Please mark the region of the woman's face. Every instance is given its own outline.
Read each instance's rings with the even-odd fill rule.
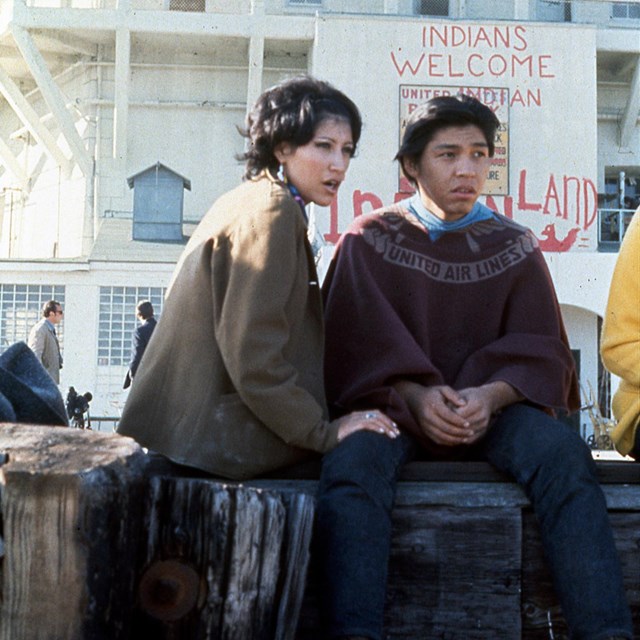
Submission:
[[[339,118],[327,118],[319,123],[313,137],[307,144],[296,147],[284,142],[275,150],[275,155],[282,166],[286,178],[298,191],[306,204],[313,202],[321,206],[328,206],[336,196],[339,188],[345,177],[355,147],[349,122]]]

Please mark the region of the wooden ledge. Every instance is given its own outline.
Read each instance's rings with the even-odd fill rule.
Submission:
[[[477,461],[417,461],[406,464],[401,472],[400,482],[437,482],[510,483],[514,482],[509,476],[497,470],[489,462]],[[600,484],[640,484],[640,464],[627,460],[605,460],[595,459]],[[265,477],[269,479],[296,480],[317,480],[320,475],[320,460],[315,460],[270,474]]]

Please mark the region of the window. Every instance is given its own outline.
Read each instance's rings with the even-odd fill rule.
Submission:
[[[612,17],[615,18],[629,19],[640,20],[640,2],[612,2]]]
[[[154,314],[157,318],[162,310],[165,289],[160,287],[100,287],[100,298],[98,344],[98,366],[123,366],[128,364],[130,360],[132,335],[137,325],[136,312],[136,306],[139,301],[146,299],[150,300],[154,308]]]
[[[429,16],[442,16],[449,17],[449,0],[415,0],[415,14]]]
[[[169,9],[173,11],[202,12],[206,11],[205,10],[205,0],[169,0]]]
[[[322,0],[288,0],[288,4],[294,6],[322,6]]]
[[[21,341],[27,341],[30,330],[42,317],[41,313],[43,304],[52,299],[59,301],[64,310],[64,301],[65,289],[63,285],[34,285],[0,284],[0,351],[3,351],[16,342]],[[63,344],[64,317],[62,322],[55,328],[61,348]]]
[[[537,9],[537,19],[540,20],[550,22],[571,22],[571,0],[538,0]]]

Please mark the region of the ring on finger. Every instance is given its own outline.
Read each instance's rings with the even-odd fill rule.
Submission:
[[[366,412],[365,414],[365,418],[368,419],[373,419],[377,416],[376,415],[374,412]]]

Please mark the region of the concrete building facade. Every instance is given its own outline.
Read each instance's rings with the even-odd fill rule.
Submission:
[[[260,91],[284,77],[307,72],[329,80],[350,95],[362,109],[365,123],[360,149],[334,206],[310,212],[325,246],[323,267],[337,238],[353,216],[403,196],[406,187],[392,161],[406,116],[419,102],[439,93],[471,92],[492,106],[503,124],[485,202],[532,229],[540,241],[556,284],[586,400],[608,412],[609,382],[598,359],[598,337],[619,241],[640,198],[640,2],[585,0],[115,0],[1,0],[0,9],[0,350],[25,337],[42,301],[57,296],[64,304],[62,390],[93,391],[92,414],[118,416],[127,396],[122,389],[138,298],[150,298],[161,312],[162,296],[188,235],[216,197],[237,184],[242,172],[236,156],[244,147],[237,128]],[[182,196],[183,239],[170,242],[132,239],[134,194],[127,180],[156,165],[167,167],[190,183]],[[587,408],[575,422],[585,437],[594,432]]]

